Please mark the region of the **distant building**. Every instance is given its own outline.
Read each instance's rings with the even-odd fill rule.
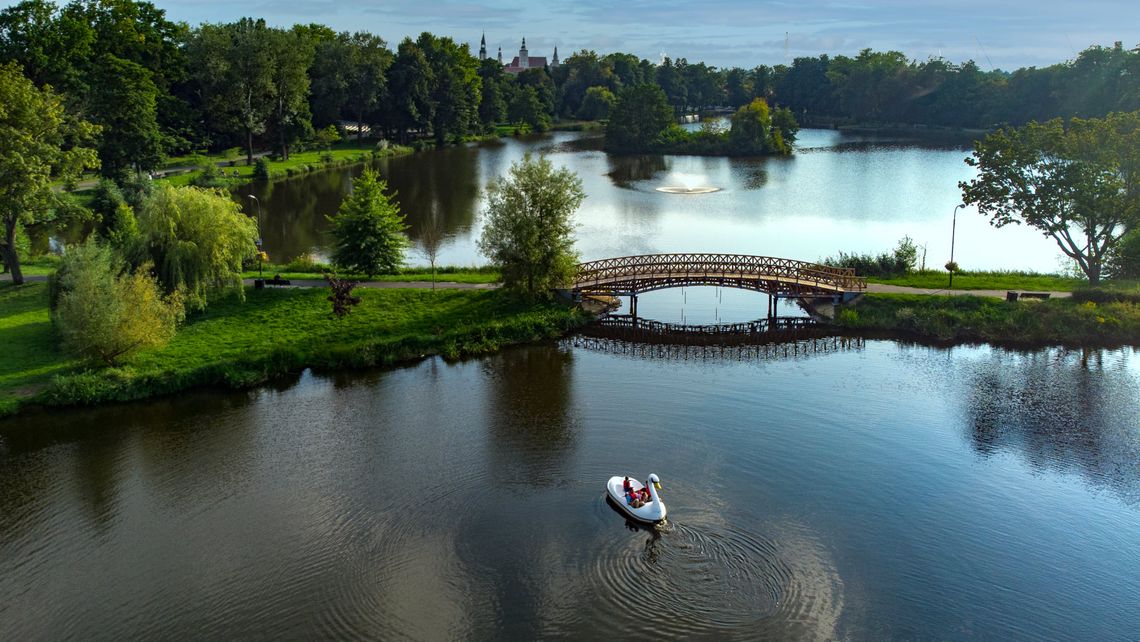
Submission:
[[[513,58],[510,63],[504,65],[504,71],[513,74],[517,74],[528,69],[551,67],[556,67],[560,64],[556,46],[549,62],[545,56],[530,56],[527,48],[525,38],[523,40],[518,55]],[[480,53],[480,60],[486,59],[485,37],[481,40]],[[502,51],[500,46],[498,53],[498,61],[503,64]]]

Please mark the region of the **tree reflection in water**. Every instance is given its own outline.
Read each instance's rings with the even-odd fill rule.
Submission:
[[[1025,353],[995,351],[990,359],[978,364],[971,383],[969,409],[970,436],[977,452],[987,457],[1004,450],[1019,453],[1034,469],[1076,472],[1093,485],[1112,489],[1130,504],[1140,503],[1140,434],[1136,429],[1140,408],[1140,393],[1135,375],[1129,372],[1129,360],[1136,354],[1120,351],[1054,349]]]

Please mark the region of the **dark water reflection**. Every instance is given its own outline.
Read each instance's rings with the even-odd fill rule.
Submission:
[[[21,417],[0,423],[0,639],[77,638],[275,637],[439,639],[443,638],[642,637],[785,639],[1041,638],[1129,639],[1140,629],[1140,612],[1130,606],[1140,590],[1140,470],[1137,466],[1140,363],[1132,350],[1013,352],[986,347],[939,349],[878,341],[807,354],[650,356],[597,350],[568,341],[452,364],[436,359],[389,371],[303,376],[247,392],[197,392],[146,403]],[[603,482],[612,474],[648,475],[660,474],[671,522],[659,530],[634,529],[603,499]]]

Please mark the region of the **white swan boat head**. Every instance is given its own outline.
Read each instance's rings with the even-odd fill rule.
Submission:
[[[658,493],[661,488],[659,477],[655,474],[650,474],[646,484],[642,483],[630,476],[615,476],[610,478],[607,483],[607,494],[614,504],[631,518],[638,521],[648,523],[656,523],[664,521],[667,514],[667,510]],[[650,500],[637,507],[630,501],[624,488],[626,478],[635,493],[646,487],[650,495]]]

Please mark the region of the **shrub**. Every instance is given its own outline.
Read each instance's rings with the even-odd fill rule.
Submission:
[[[898,243],[894,251],[889,253],[884,252],[876,256],[868,254],[850,254],[840,251],[836,257],[827,257],[819,261],[824,265],[834,267],[853,268],[857,275],[875,277],[891,277],[905,275],[914,269],[917,258],[917,247],[909,236],[904,236]]]
[[[179,293],[163,296],[156,281],[149,273],[149,264],[132,273],[125,272],[109,250],[90,239],[85,245],[74,248],[61,268],[64,273],[57,284],[58,300],[55,312],[55,321],[66,349],[84,358],[100,360],[108,365],[114,365],[118,359],[132,351],[145,347],[164,345],[172,338],[184,312]]]
[[[254,180],[263,181],[268,181],[270,178],[270,170],[268,161],[264,157],[260,157],[256,160],[252,176]]]
[[[218,166],[213,163],[208,163],[202,167],[201,172],[191,179],[190,184],[197,187],[210,188],[218,188],[223,187],[227,184],[225,179]]]

